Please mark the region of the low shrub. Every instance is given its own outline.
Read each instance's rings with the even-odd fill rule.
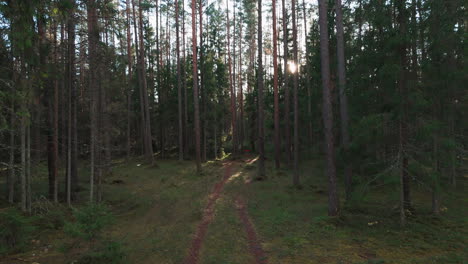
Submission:
[[[64,206],[50,201],[42,196],[32,203],[32,211],[33,215],[37,216],[37,225],[39,228],[50,229],[54,229],[59,230],[64,226],[66,215],[66,209]]]
[[[66,222],[64,226],[64,231],[71,236],[75,238],[82,238],[87,240],[91,240],[97,238],[104,227],[108,225],[113,221],[113,217],[106,206],[102,204],[95,204],[93,203],[79,209],[74,209],[73,215],[76,221],[72,222]]]
[[[27,243],[30,239],[34,231],[34,227],[31,222],[31,218],[27,217],[22,214],[16,209],[13,208],[0,212],[0,255],[18,252],[23,250]]]
[[[104,264],[102,263],[111,264],[120,264],[125,263],[126,254],[121,243],[113,241],[105,241],[99,246],[94,250],[86,254],[79,259],[76,263],[79,264]]]

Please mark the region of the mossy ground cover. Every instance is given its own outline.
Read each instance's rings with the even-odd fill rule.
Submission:
[[[404,228],[399,227],[398,202],[398,190],[396,186],[384,185],[371,190],[364,196],[350,205],[344,203],[344,193],[340,192],[342,200],[342,215],[337,218],[327,217],[327,181],[320,161],[306,162],[301,167],[301,189],[292,188],[292,174],[287,170],[273,170],[273,162],[267,162],[267,180],[259,182],[253,181],[249,184],[244,183],[255,177],[255,166],[244,164],[243,173],[229,189],[230,192],[241,193],[247,198],[249,211],[261,238],[270,263],[416,263],[468,263],[468,253],[465,248],[468,241],[467,216],[468,201],[462,181],[456,190],[443,193],[443,212],[438,218],[430,214],[431,194],[423,187],[413,184],[413,205],[416,211],[408,220],[408,225]]]
[[[239,159],[232,162],[232,175],[216,203],[214,217],[209,226],[200,254],[200,263],[209,264],[239,264],[250,263],[253,259],[249,252],[245,231],[236,212],[235,199],[242,196],[246,202],[248,211],[270,263],[466,263],[468,255],[465,249],[467,242],[467,217],[468,199],[464,191],[464,182],[460,181],[456,191],[444,192],[442,203],[444,209],[440,217],[433,217],[430,213],[430,192],[415,184],[412,192],[415,212],[409,219],[407,227],[401,228],[398,223],[398,196],[396,187],[391,185],[376,187],[352,204],[342,204],[342,217],[330,219],[327,215],[327,187],[321,161],[304,162],[301,167],[301,190],[292,187],[290,170],[274,170],[272,162],[267,161],[267,181],[252,181],[256,172],[256,165]],[[114,219],[102,232],[101,241],[93,242],[96,246],[116,250],[116,244],[125,255],[125,263],[182,263],[185,258],[209,197],[214,185],[223,179],[224,169],[222,160],[205,163],[202,176],[195,173],[195,165],[192,161],[157,160],[158,167],[144,165],[139,159],[128,162],[116,161],[110,175],[106,177],[103,186],[103,198]],[[67,263],[88,256],[106,256],[92,250],[90,245],[82,244],[76,249],[66,248],[71,241],[59,221],[73,221],[72,210],[61,207],[60,217],[52,214],[55,220],[50,224],[37,224],[30,244],[25,246],[23,253],[0,257],[0,263],[24,263],[24,261],[52,264]],[[35,177],[34,192],[36,198],[46,194],[46,170],[39,168]],[[84,166],[80,169],[81,183],[80,200],[85,201],[88,196],[87,184],[88,168]],[[78,209],[86,203],[73,205]]]

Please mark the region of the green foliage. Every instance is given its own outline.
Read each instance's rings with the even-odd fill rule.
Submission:
[[[68,234],[73,237],[86,239],[87,240],[91,240],[97,238],[104,227],[105,227],[113,221],[113,217],[110,213],[107,207],[102,204],[91,203],[86,206],[79,209],[75,209],[73,214],[76,221],[74,222],[66,222],[64,227],[64,231]]]
[[[76,263],[79,264],[104,264],[102,263],[111,264],[119,264],[126,263],[125,261],[126,253],[121,243],[113,241],[105,241],[95,249],[81,257]]]
[[[12,208],[4,211],[0,213],[0,255],[11,253],[23,250],[32,235],[34,228],[31,222],[31,219],[21,214],[17,209]]]
[[[35,223],[38,227],[48,229],[54,229],[59,230],[64,226],[66,217],[66,208],[62,205],[51,202],[44,197],[42,197],[35,201],[32,205],[32,213],[37,217]]]

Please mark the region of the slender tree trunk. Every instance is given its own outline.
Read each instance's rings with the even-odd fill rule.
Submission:
[[[285,101],[285,112],[284,116],[285,120],[285,141],[286,159],[288,166],[291,166],[291,155],[290,120],[290,102],[289,83],[288,60],[289,57],[288,52],[288,40],[287,17],[287,12],[285,2],[285,0],[282,0],[282,10],[283,22],[282,20],[283,28],[283,46],[284,52],[283,50],[284,78],[284,84],[283,82]]]
[[[308,76],[309,75],[305,75],[306,80],[305,84],[307,89],[307,105],[308,127],[309,149],[312,150],[313,136],[312,110],[311,93],[311,89],[310,80]],[[307,22],[306,7],[305,0],[302,1],[303,11],[303,15],[304,31],[305,41],[307,44],[307,37],[308,39],[307,30]]]
[[[58,85],[56,77],[53,83],[53,87],[42,87],[45,89],[47,96],[46,100],[48,113],[47,117],[48,123],[47,145],[48,161],[48,172],[49,176],[48,183],[49,199],[56,201],[57,185],[56,183],[58,178],[57,163],[57,150],[56,133],[58,132],[55,128],[55,121],[54,119],[55,115],[54,111],[55,105],[55,86]],[[42,77],[47,75],[46,69],[44,68],[47,63],[48,53],[47,55],[44,48],[47,44],[46,41],[45,22],[41,16],[38,20],[38,30],[41,49],[41,54],[40,52],[39,57],[41,68],[41,80],[44,86],[48,86],[46,77]],[[55,65],[57,61],[56,26],[54,29],[51,29],[53,36],[54,53],[53,58]]]
[[[218,153],[217,148],[218,150],[217,141],[217,130],[216,115],[215,117],[215,121],[213,125],[214,129],[213,134],[214,132],[214,158],[215,160],[218,159],[218,155],[217,155]]]
[[[15,184],[16,180],[15,169],[15,114],[16,116],[15,109],[15,103],[14,99],[15,91],[15,86],[12,86],[11,106],[10,121],[10,150],[9,163],[8,186],[8,201],[11,205],[12,204],[14,203],[15,191]],[[16,79],[14,76],[14,80]]]
[[[292,9],[293,31],[293,49],[294,63],[296,70],[293,74],[293,79],[294,91],[293,89],[294,97],[294,171],[293,182],[294,186],[298,187],[300,186],[299,169],[299,117],[298,94],[298,77],[299,73],[298,54],[297,33],[296,6],[296,0],[292,0]]]
[[[182,6],[183,14],[182,21],[183,19],[182,28],[182,32],[183,62],[184,67],[182,69],[182,86],[184,97],[184,129],[185,133],[184,138],[185,143],[184,144],[184,155],[187,159],[189,152],[189,139],[188,118],[188,94],[185,77],[186,77],[185,72],[186,55],[185,28],[185,9],[184,0],[182,0]]]
[[[79,189],[77,164],[78,154],[77,127],[77,89],[75,79],[76,79],[75,58],[75,2],[72,1],[73,8],[70,12],[68,20],[68,59],[67,72],[68,78],[67,78],[70,96],[69,95],[70,101],[69,105],[70,109],[70,130],[69,134],[71,143],[70,146],[70,174],[69,181],[67,181],[67,201],[77,198],[75,194]],[[56,100],[58,107],[58,92]],[[58,122],[58,112],[56,119]]]
[[[275,155],[275,165],[276,169],[280,169],[280,132],[279,109],[279,103],[278,80],[278,73],[277,50],[277,32],[276,9],[276,0],[272,0],[272,16],[273,22],[272,20],[273,26],[273,69],[274,73],[273,78],[274,102],[274,133]]]
[[[146,139],[145,132],[145,117],[144,113],[145,113],[143,101],[143,95],[141,91],[142,79],[141,71],[140,68],[141,64],[139,62],[140,51],[139,46],[139,42],[137,20],[135,4],[134,0],[132,0],[133,23],[134,28],[135,40],[135,57],[137,69],[137,76],[139,92],[140,106],[140,116],[141,120],[140,121],[141,139],[142,147],[141,151],[145,154],[145,145],[146,147],[145,140]]]
[[[320,36],[321,73],[322,75],[323,97],[323,115],[325,139],[326,161],[326,171],[328,178],[328,212],[329,216],[337,216],[339,213],[339,199],[337,193],[335,158],[333,126],[333,112],[331,100],[330,72],[328,30],[328,18],[327,16],[328,4],[327,0],[319,0],[319,14]]]
[[[145,55],[145,50],[143,38],[144,38],[143,23],[143,14],[141,0],[139,0],[139,24],[140,32],[139,36],[140,40],[140,67],[142,83],[140,90],[142,94],[143,100],[144,111],[145,121],[144,125],[145,137],[145,154],[147,161],[152,164],[154,163],[152,143],[151,130],[151,126],[149,108],[148,96],[147,92],[148,92],[146,76]]]
[[[228,52],[227,54],[228,58],[229,76],[230,96],[231,94],[230,103],[231,118],[232,140],[232,144],[233,152],[236,156],[237,152],[237,143],[236,110],[236,106],[235,91],[233,81],[232,66],[230,45],[230,30],[229,7],[229,3],[230,2],[226,1],[227,11],[227,20],[226,24],[227,28],[227,48]]]
[[[24,212],[28,211],[27,210],[27,198],[26,167],[26,117],[22,115],[20,125],[20,133],[21,155],[21,174],[20,172],[21,180],[21,210]],[[23,108],[23,113],[25,110],[23,106]]]
[[[180,49],[180,45],[179,22],[179,0],[176,0],[175,5],[175,11],[176,33],[176,45],[177,67],[177,77],[178,99],[178,117],[179,133],[178,137],[179,141],[179,160],[182,161],[184,157],[183,135],[184,133],[183,129],[182,94],[182,81],[181,72]]]
[[[406,69],[407,65],[406,44],[404,40],[401,40],[398,47],[398,51],[400,58],[400,70],[398,84],[398,88],[401,100],[400,106],[401,110],[399,122],[399,145],[400,167],[401,195],[400,193],[400,221],[402,226],[404,226],[406,222],[406,210],[410,209],[411,205],[410,200],[410,196],[408,168],[408,158],[406,154],[408,134],[407,119],[407,89],[406,76],[407,78]],[[401,36],[405,36],[406,32],[406,9],[404,0],[398,0],[395,4],[398,11],[398,17],[399,29]]]
[[[203,116],[202,124],[203,144],[202,153],[202,161],[206,163],[207,157],[207,108],[206,110],[207,104],[207,99],[206,88],[204,85],[204,72],[205,70],[204,63],[203,30],[203,0],[200,0],[199,5],[199,23],[200,33],[199,31],[200,39],[200,89],[202,93],[202,118]]]
[[[28,213],[32,213],[32,202],[31,181],[32,181],[31,174],[31,129],[30,121],[26,128],[26,193],[26,204]]]
[[[439,185],[439,157],[438,159],[439,151],[439,145],[438,143],[439,141],[437,132],[435,132],[433,136],[433,167],[432,198],[432,213],[436,215],[439,215],[440,211]],[[436,120],[436,113],[434,116]]]
[[[133,76],[132,68],[133,60],[131,47],[132,41],[130,29],[131,29],[131,21],[130,4],[130,0],[126,0],[126,19],[127,25],[126,29],[127,39],[127,49],[128,71],[128,75],[127,106],[127,150],[126,148],[127,156],[128,161],[130,157],[131,145],[131,105],[132,107],[131,100]]]
[[[109,116],[108,104],[109,104],[107,97],[107,90],[110,85],[111,81],[110,77],[112,73],[105,68],[103,64],[100,64],[103,68],[101,72],[106,72],[105,81],[106,79],[106,85],[103,86],[101,90],[101,111],[102,125],[101,132],[102,130],[101,136],[103,137],[104,151],[103,167],[104,171],[104,175],[109,175],[111,168],[111,159],[112,159],[111,155],[110,138],[109,133],[105,133],[102,131],[110,131]],[[109,48],[109,21],[106,17],[104,22],[106,26],[105,33],[105,43]],[[105,61],[108,61],[107,57]]]
[[[54,178],[53,185],[54,185],[53,190],[53,198],[55,203],[58,203],[58,132],[59,134],[58,127],[58,99],[59,79],[56,77],[53,82],[53,95],[50,99],[51,102],[49,106],[50,108],[50,113],[52,134],[52,158]],[[53,34],[54,38],[54,50],[53,59],[55,64],[59,65],[58,55],[57,32],[57,23],[55,22],[54,30]]]
[[[344,45],[344,35],[343,22],[342,5],[341,0],[336,0],[335,8],[336,12],[336,24],[337,50],[338,72],[339,97],[340,103],[341,139],[345,157],[344,161],[345,163],[345,180],[346,198],[348,201],[351,197],[352,189],[352,169],[349,152],[349,147],[350,139],[348,126],[349,120],[348,107],[348,103],[346,91],[346,79]]]
[[[192,0],[191,4],[192,12],[192,43],[193,73],[193,85],[194,107],[194,119],[195,141],[196,158],[197,172],[201,173],[200,136],[200,127],[199,108],[198,83],[197,78],[198,74],[197,63],[197,48],[196,19],[196,0]]]
[[[258,72],[257,76],[258,80],[258,138],[258,149],[259,153],[258,166],[258,174],[257,178],[260,180],[264,179],[265,175],[265,168],[264,133],[264,109],[263,86],[263,62],[262,51],[263,47],[262,42],[262,0],[258,0],[258,4],[257,8],[258,12],[258,39],[257,37],[258,45]]]
[[[94,202],[94,190],[95,172],[101,170],[95,166],[100,162],[96,162],[97,138],[98,140],[97,120],[97,101],[99,90],[97,71],[98,69],[97,46],[99,39],[99,30],[97,27],[97,23],[96,4],[95,0],[88,0],[87,4],[88,22],[88,40],[89,44],[88,51],[90,69],[89,72],[89,86],[91,102],[90,113],[91,124],[90,131],[91,129],[90,150],[91,157],[90,188],[90,202]]]
[[[243,92],[242,75],[242,25],[243,24],[239,23],[239,68],[238,73],[239,77],[238,86],[238,91],[239,95],[238,96],[239,100],[238,105],[239,103],[240,112],[238,130],[238,140],[241,150],[244,148],[244,112]]]
[[[456,161],[456,150],[454,145],[450,150],[450,181],[453,187],[456,188],[457,184]],[[451,138],[455,141],[455,107],[456,106],[453,105],[449,106],[449,134]],[[452,101],[456,99],[451,98],[451,102]]]

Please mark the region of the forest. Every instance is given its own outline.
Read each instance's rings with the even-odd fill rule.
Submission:
[[[201,264],[334,263],[343,264],[468,263],[468,188],[468,89],[467,0],[39,0],[0,0],[0,264],[81,264],[168,263]]]

